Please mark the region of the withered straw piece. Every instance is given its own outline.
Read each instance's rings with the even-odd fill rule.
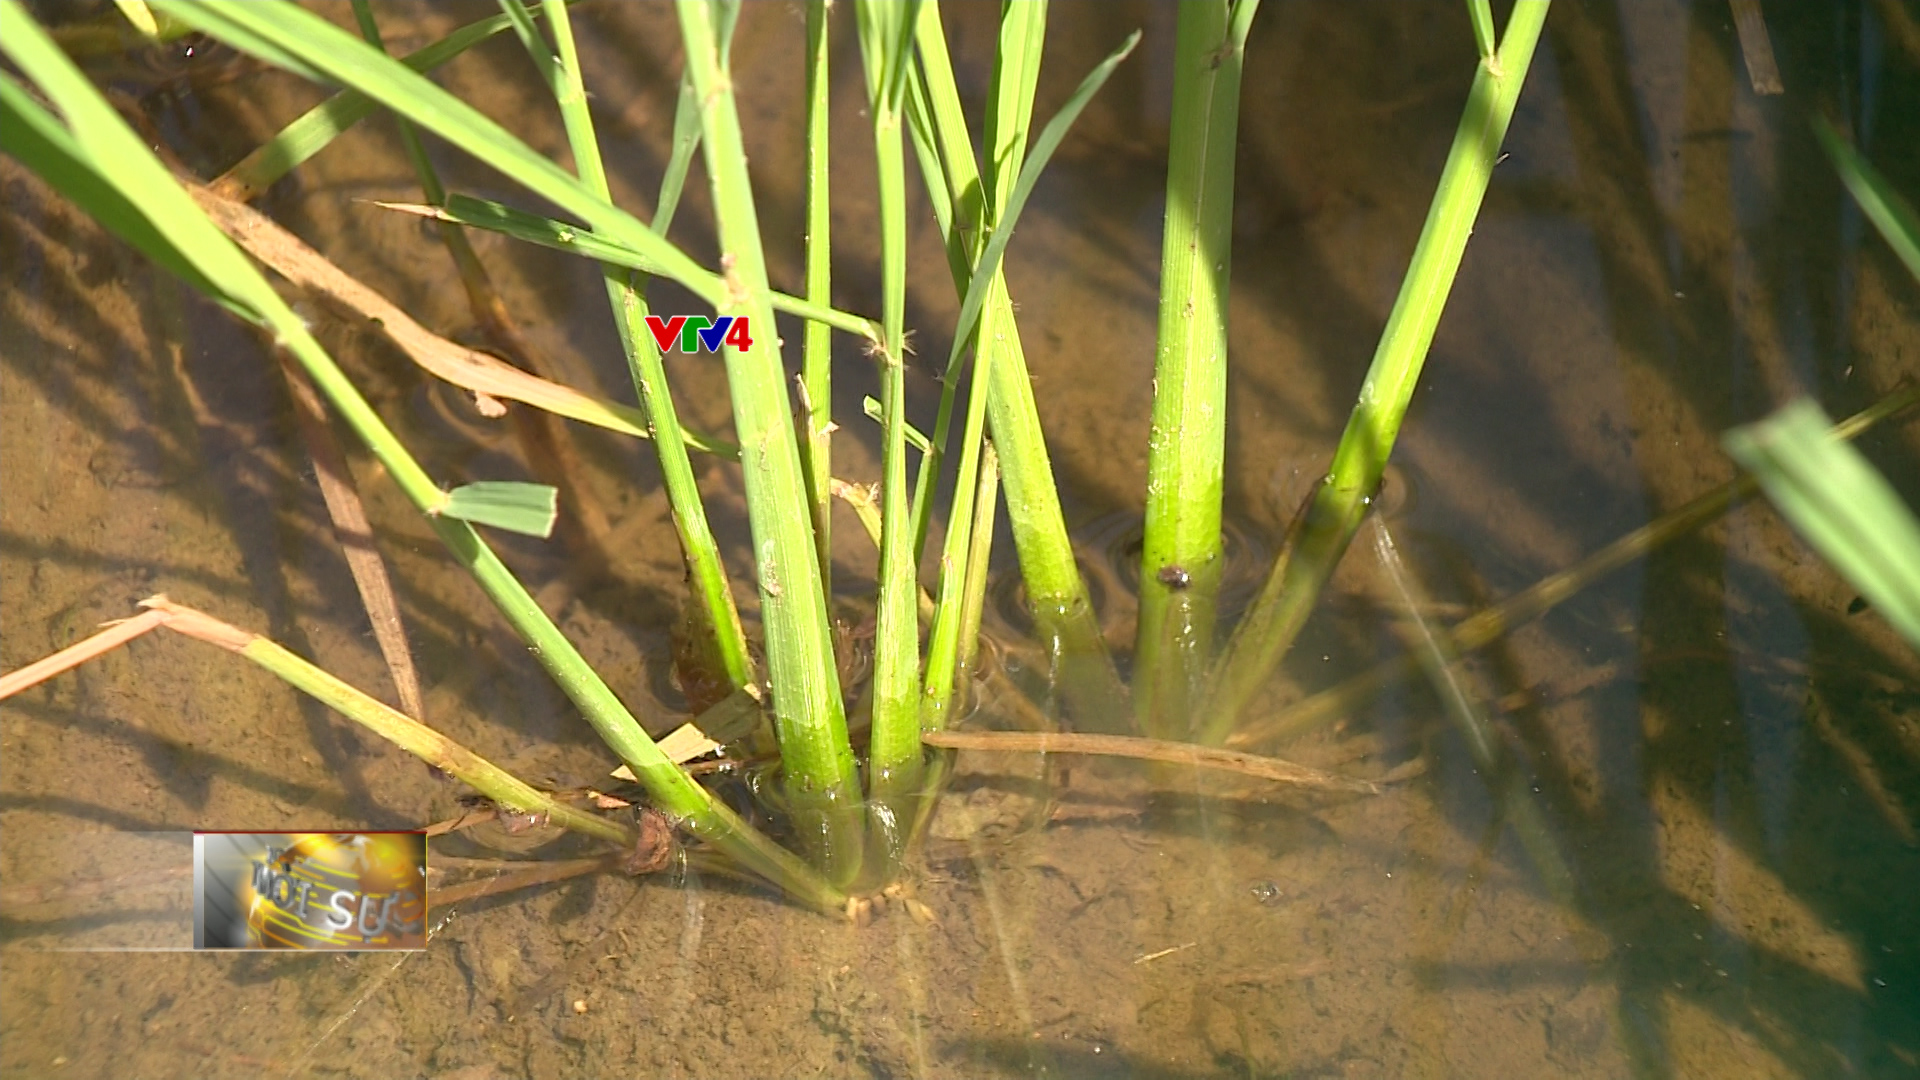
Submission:
[[[356,325],[366,325],[381,332],[417,364],[439,378],[486,397],[519,401],[569,418],[641,438],[652,437],[646,416],[639,409],[604,400],[527,373],[487,354],[457,344],[431,332],[382,295],[352,277],[277,223],[246,205],[225,198],[196,182],[182,179],[198,205],[217,226],[248,253],[297,286],[307,290]],[[687,432],[689,447],[737,459],[738,447]]]
[[[545,814],[553,825],[630,846],[635,838],[631,829],[561,803],[433,729],[371,697],[269,640],[158,595],[142,601],[142,606],[160,614],[168,629],[234,651],[343,715],[412,754],[454,776],[501,804],[520,811]]]
[[[436,907],[528,888],[596,873],[616,873],[622,869],[619,855],[581,859],[527,862],[524,869],[447,886],[429,886],[429,903]]]
[[[358,690],[267,639],[158,595],[141,602],[144,614],[112,626],[42,660],[0,678],[0,700],[98,656],[160,626],[237,653],[408,752],[453,775],[498,803],[519,811],[545,814],[552,824],[631,848],[637,836],[631,828],[561,803],[433,729]]]
[[[1129,736],[1042,732],[960,731],[924,731],[921,738],[930,745],[945,748],[986,751],[1089,754],[1192,765],[1196,767],[1235,773],[1311,789],[1379,795],[1381,786],[1370,781],[1341,776],[1275,758],[1184,743]]]
[[[296,363],[282,352],[280,365],[290,387],[299,425],[338,542],[360,596],[399,699],[401,711],[419,720],[426,720],[424,700],[393,587],[384,562],[374,542],[372,531],[345,457],[327,422],[320,396]]]
[[[164,624],[167,616],[160,611],[150,610],[135,617],[106,624],[105,628],[85,639],[33,663],[0,677],[0,701],[108,652]]]
[[[1742,52],[1749,75],[1751,86],[1755,94],[1765,96],[1783,94],[1784,88],[1766,24],[1758,0],[1730,0]]]

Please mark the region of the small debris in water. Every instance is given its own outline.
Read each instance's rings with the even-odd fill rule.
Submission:
[[[583,1015],[588,1012],[589,1008],[587,1001],[583,998],[574,1000],[571,1005],[572,1011],[578,1015]]]
[[[1274,881],[1262,881],[1252,886],[1250,892],[1257,902],[1270,906],[1282,900],[1282,891]]]
[[[1138,965],[1195,947],[1198,942],[1189,942],[1143,955],[1135,959],[1132,963]]]

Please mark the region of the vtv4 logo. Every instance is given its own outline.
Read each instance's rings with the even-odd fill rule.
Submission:
[[[677,343],[679,351],[686,354],[717,353],[723,344],[744,352],[752,348],[748,317],[720,316],[713,319],[698,315],[665,317],[651,314],[644,320],[661,353],[673,351]]]

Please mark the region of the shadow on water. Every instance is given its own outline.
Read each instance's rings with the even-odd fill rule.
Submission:
[[[107,1064],[140,1076],[300,1075],[320,1062],[351,1076],[767,1075],[1326,1076],[1893,1076],[1920,1073],[1920,667],[1763,506],[1748,506],[1591,589],[1466,665],[1572,875],[1565,897],[1535,872],[1501,801],[1426,687],[1411,683],[1278,753],[1366,776],[1418,757],[1427,773],[1377,799],[1330,799],[1130,764],[966,755],[915,886],[937,924],[890,912],[865,930],[819,920],[729,881],[593,878],[453,907],[428,952],[409,959],[59,954],[22,947],[112,926],[114,915],[4,915],[0,1074],[26,1077]],[[1394,528],[1447,611],[1479,609],[1731,476],[1718,433],[1804,391],[1841,416],[1920,371],[1915,284],[1861,225],[1806,132],[1811,115],[1841,117],[1899,190],[1920,193],[1920,33],[1899,4],[1856,0],[1767,11],[1789,94],[1754,97],[1721,4],[1557,4],[1399,452],[1419,489]],[[385,687],[268,360],[257,342],[77,219],[6,161],[0,255],[17,274],[0,312],[6,480],[0,515],[7,669],[58,646],[160,589],[274,636],[359,685]],[[1444,5],[1267,5],[1250,46],[1236,213],[1229,513],[1263,554],[1291,514],[1279,472],[1326,458],[1409,255],[1474,62],[1465,19]],[[153,639],[6,705],[0,777],[0,863],[9,882],[44,879],[87,831],[388,825],[445,815],[454,792],[263,677],[184,643]],[[1158,4],[1059,5],[1040,94],[1043,113],[1134,24],[1150,36],[1075,130],[1009,251],[1009,274],[1059,475],[1117,642],[1126,639],[1132,567],[1113,562],[1144,482],[1171,22]],[[544,784],[597,783],[606,755],[365,461],[356,461],[444,730]],[[576,550],[518,543],[508,551],[597,667],[653,722],[680,577],[645,448],[585,433],[586,488],[616,522],[624,557],[605,582],[569,583]],[[413,196],[391,127],[373,123],[272,191],[261,205],[442,333],[470,337],[470,317],[429,234],[353,200]],[[646,211],[671,122],[679,42],[664,6],[581,6],[618,197]],[[630,392],[592,268],[559,256],[482,244],[529,336],[569,380],[623,400]],[[224,78],[147,94],[147,114],[192,167],[217,172],[315,96],[242,62]],[[328,331],[376,407],[449,479],[522,474],[509,443],[437,411],[423,377],[375,343]],[[1357,548],[1263,707],[1277,707],[1400,650]],[[801,147],[784,76],[746,87],[750,147],[775,279],[798,280]],[[860,123],[836,130],[836,302],[872,308],[870,141]],[[506,38],[447,69],[447,85],[560,147],[539,87]],[[741,64],[798,77],[798,10],[769,4],[742,22]],[[969,102],[986,83],[993,6],[946,11]],[[932,271],[911,294],[922,357],[942,356],[955,302]],[[1910,424],[1861,444],[1914,504],[1920,455]],[[729,561],[749,567],[736,477],[702,464]],[[691,421],[723,432],[729,419],[714,371],[676,368]],[[673,236],[711,262],[705,185],[693,183]],[[843,345],[835,406],[846,417],[874,387],[857,349]],[[858,116],[859,56],[848,33],[835,50],[837,116]],[[513,199],[487,169],[435,150],[454,188]],[[392,31],[402,48],[493,9],[477,4]],[[848,591],[871,575],[871,555],[846,538],[835,570]],[[850,429],[835,470],[872,473],[872,445]],[[913,259],[940,271],[938,236],[916,220]],[[916,374],[911,407],[929,414],[939,386]]]

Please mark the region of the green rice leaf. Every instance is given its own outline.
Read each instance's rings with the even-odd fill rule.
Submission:
[[[1874,169],[1823,120],[1815,120],[1815,131],[1850,192],[1879,232],[1893,248],[1916,279],[1920,279],[1920,216]]]
[[[663,237],[667,235],[673,215],[677,209],[694,156],[699,146],[702,134],[698,100],[693,92],[690,78],[683,74],[677,99],[672,148],[668,164],[663,176],[653,224],[654,231]]]
[[[1916,649],[1920,649],[1920,524],[1887,482],[1856,449],[1831,434],[1829,421],[1816,404],[1804,399],[1788,405],[1769,418],[1728,432],[1723,439],[1727,451],[1754,475],[1768,495],[1794,528],[1889,620]]]
[[[1014,226],[1041,173],[1085,106],[1140,40],[1140,31],[1135,31],[1108,57],[1087,75],[1062,107],[1047,123],[1029,151],[1002,216],[995,224],[992,235],[973,271],[954,332],[947,370],[953,370],[953,366],[976,326],[992,280],[1014,230]]]
[[[142,0],[114,0],[115,5],[126,19],[147,38],[157,40],[160,35],[160,28],[153,13]]]
[[[515,481],[480,481],[461,486],[450,492],[439,513],[444,516],[544,539],[550,536],[557,518],[557,489],[548,485]]]
[[[512,208],[496,202],[453,193],[443,207],[423,204],[375,202],[382,208],[483,229],[556,250],[653,274],[660,273],[660,264],[632,246],[608,239],[586,228]],[[880,333],[871,320],[777,292],[772,294],[775,310],[821,323],[868,340],[877,340]],[[720,277],[702,270],[698,272],[715,288],[724,287]]]
[[[7,74],[0,72],[0,151],[15,157],[96,221],[161,266],[174,273],[217,302],[250,321],[255,317],[209,280],[95,166],[65,126]]]
[[[226,184],[239,186],[239,197],[246,200],[263,191],[330,144],[338,136],[372,114],[378,106],[372,99],[354,90],[343,90],[311,109],[233,166],[222,178]],[[402,58],[400,62],[418,72],[429,72],[507,28],[511,21],[502,14],[464,26],[440,40]]]
[[[660,266],[660,275],[680,282],[716,308],[731,302],[726,290],[684,253],[651,232],[644,223],[585,188],[578,180],[491,119],[416,72],[322,18],[282,0],[256,0],[240,4],[203,5],[177,0],[148,0],[156,7],[235,47],[315,79],[353,87],[484,162],[511,179],[591,225],[596,233],[628,244]]]
[[[908,423],[904,428],[904,433],[907,443],[924,454],[930,452],[931,445],[927,437]],[[871,396],[864,396],[862,400],[864,414],[876,423],[884,423],[881,402]]]

